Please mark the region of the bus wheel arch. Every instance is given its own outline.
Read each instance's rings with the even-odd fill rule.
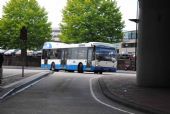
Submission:
[[[78,65],[78,69],[77,67],[78,73],[83,73],[84,72],[83,67],[83,63],[81,61]]]

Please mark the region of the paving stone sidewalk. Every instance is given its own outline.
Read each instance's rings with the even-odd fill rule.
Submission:
[[[3,73],[2,83],[0,85],[0,101],[1,101],[12,94],[19,90],[24,88],[41,79],[47,76],[52,73],[48,70],[36,69],[38,70],[32,70],[30,71],[29,69],[24,71],[24,78],[22,75],[22,71],[21,73],[19,69],[15,69],[17,70],[16,72],[14,67],[11,71],[11,69],[5,68]]]
[[[12,75],[14,76],[5,77],[2,79],[2,83],[1,86],[5,86],[14,82],[24,79],[33,75],[38,74],[38,72],[35,73],[35,72],[31,73],[24,73],[24,77],[22,77],[22,74]]]
[[[123,76],[104,76],[99,79],[99,82],[101,86],[103,93],[108,97],[113,100],[126,105],[152,114],[170,114],[170,89],[168,88],[153,88],[141,87],[137,86],[136,81],[136,77],[134,76],[125,76],[121,75]]]

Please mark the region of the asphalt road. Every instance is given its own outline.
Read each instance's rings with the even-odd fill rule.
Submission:
[[[106,74],[100,75],[99,75],[91,73],[82,73],[84,74],[73,73],[55,72],[55,73],[41,80],[37,83],[31,87],[11,97],[5,101],[0,104],[0,114],[130,114],[134,113],[137,114],[141,114],[143,113],[137,111],[120,105],[111,101],[105,97],[103,95],[98,84],[97,78],[101,76],[104,76]]]

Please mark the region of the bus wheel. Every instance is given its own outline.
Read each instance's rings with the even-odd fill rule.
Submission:
[[[51,64],[51,68],[49,68],[53,71],[55,71],[55,63],[53,61]]]
[[[99,74],[102,74],[102,71],[100,71]]]
[[[94,74],[98,74],[98,72],[96,71],[94,71]]]
[[[78,68],[78,73],[83,73],[83,64],[81,63],[79,63]]]

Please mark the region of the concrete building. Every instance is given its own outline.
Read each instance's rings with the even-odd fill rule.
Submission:
[[[60,29],[58,28],[53,28],[52,31],[52,41],[59,42],[60,42],[59,36],[60,32]]]
[[[121,45],[120,53],[135,54],[136,42],[136,30],[132,30],[134,31],[128,31],[124,32],[124,36],[123,41]]]
[[[136,30],[131,30],[133,31],[125,31],[124,34],[123,41],[119,43],[114,44],[117,49],[118,53],[121,54],[135,54],[136,40]]]

